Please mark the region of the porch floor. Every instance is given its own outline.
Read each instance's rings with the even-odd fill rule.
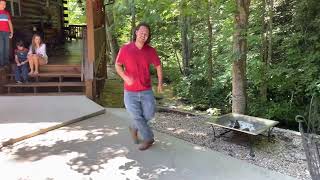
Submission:
[[[80,39],[76,40],[74,40],[70,42],[66,42],[66,43],[57,47],[47,47],[48,54],[49,58],[49,63],[47,64],[57,64],[76,65],[80,65],[83,55],[83,41]]]

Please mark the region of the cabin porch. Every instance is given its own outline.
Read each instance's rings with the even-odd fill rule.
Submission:
[[[54,95],[58,94],[62,95],[71,94],[84,94],[84,84],[82,76],[82,70],[81,66],[83,58],[83,40],[79,39],[80,40],[75,40],[59,45],[52,49],[48,45],[48,49],[49,63],[46,65],[40,66],[40,70],[39,75],[35,76],[29,76],[29,82],[25,83],[16,83],[14,75],[15,68],[15,64],[12,64],[6,76],[6,81],[3,85],[2,95]]]

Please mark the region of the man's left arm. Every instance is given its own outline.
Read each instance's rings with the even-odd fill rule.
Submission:
[[[163,76],[162,69],[161,65],[159,65],[155,67],[157,72],[158,81],[158,85],[157,89],[158,93],[162,93],[163,91]]]

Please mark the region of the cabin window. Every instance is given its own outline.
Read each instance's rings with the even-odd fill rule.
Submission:
[[[11,16],[21,16],[21,9],[20,0],[7,0],[6,9],[6,10],[10,12]]]

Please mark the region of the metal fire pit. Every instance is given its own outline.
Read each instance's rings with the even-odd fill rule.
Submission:
[[[237,131],[243,133],[248,134],[250,151],[250,155],[253,157],[255,156],[253,150],[253,137],[258,135],[266,131],[268,131],[268,139],[270,139],[270,136],[273,129],[275,125],[276,125],[280,122],[276,121],[250,116],[233,113],[231,113],[219,117],[210,119],[207,123],[211,125],[212,128],[214,133],[214,138],[216,138],[220,137],[225,134],[232,131]],[[217,135],[215,130],[215,126],[221,127],[227,129],[226,131],[221,133]]]

